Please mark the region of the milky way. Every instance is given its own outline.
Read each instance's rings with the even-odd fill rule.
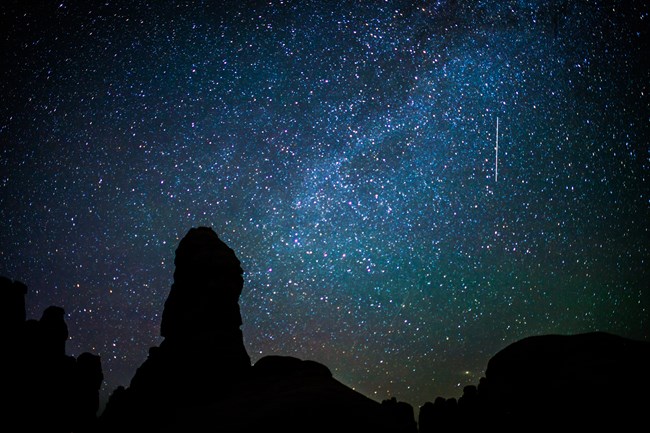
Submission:
[[[173,278],[174,248],[191,227],[210,225],[237,254],[246,273],[241,300],[244,341],[253,362],[271,353],[324,362],[340,381],[379,401],[394,396],[417,407],[437,396],[458,397],[466,384],[477,384],[490,357],[511,342],[530,335],[602,330],[637,339],[650,339],[649,202],[650,149],[648,7],[641,1],[418,1],[76,2],[1,2],[3,48],[0,120],[0,274],[27,283],[27,318],[38,318],[48,305],[64,306],[71,337],[66,346],[69,355],[89,351],[101,356],[105,378],[102,399],[118,385],[127,385],[151,346],[158,345],[161,312]],[[499,122],[498,180],[495,176],[496,118]]]

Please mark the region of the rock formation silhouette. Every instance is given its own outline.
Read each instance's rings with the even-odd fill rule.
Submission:
[[[394,413],[375,401],[353,390],[332,377],[330,370],[325,366],[317,362],[286,356],[271,355],[262,358],[254,364],[250,376],[240,382],[229,398],[217,400],[208,405],[190,408],[179,415],[172,431],[196,431],[207,425],[214,426],[214,431],[241,432],[278,431],[295,433],[300,432],[410,432],[414,431],[408,428],[415,425],[410,404],[402,403],[411,409],[411,419],[404,425],[403,420],[395,417]]]
[[[39,320],[26,319],[25,298],[28,289],[23,283],[0,276],[0,324],[4,337],[0,368],[6,397],[0,405],[3,431],[31,431],[101,433],[141,431],[174,432],[199,431],[256,432],[260,431],[418,433],[489,430],[510,431],[564,429],[626,431],[647,424],[646,411],[650,404],[649,386],[650,342],[633,340],[602,332],[568,335],[542,335],[525,338],[502,349],[491,358],[478,385],[466,385],[460,398],[439,398],[420,406],[417,425],[411,404],[392,398],[379,403],[339,382],[324,364],[288,356],[271,355],[261,358],[253,366],[244,344],[239,299],[244,286],[243,271],[235,252],[209,227],[191,228],[176,248],[174,280],[164,306],[160,332],[164,339],[159,347],[151,347],[146,361],[137,369],[128,387],[115,388],[102,414],[98,418],[99,390],[103,380],[100,357],[86,351],[76,358],[66,355],[65,345],[69,335],[62,306],[47,307]]]
[[[439,431],[475,431],[478,427],[510,431],[560,429],[576,429],[581,430],[610,428],[616,431],[626,431],[641,425],[647,425],[646,411],[650,404],[648,366],[650,362],[650,342],[634,340],[602,332],[570,335],[543,335],[524,338],[504,348],[489,360],[485,375],[477,386],[467,385],[460,399],[437,397],[434,403],[428,402],[420,407],[419,420],[419,433]]]
[[[4,431],[92,432],[97,428],[97,412],[99,408],[99,390],[103,381],[100,357],[84,351],[77,359],[66,354],[65,345],[69,335],[63,307],[55,306],[47,307],[39,320],[26,320],[25,297],[28,288],[21,282],[0,277],[0,304],[3,310],[0,315],[4,339],[4,348],[0,366],[4,396],[2,406],[1,425]]]
[[[242,321],[238,302],[243,286],[243,271],[235,254],[209,227],[191,228],[176,248],[174,280],[162,313],[161,334],[164,338],[160,346],[151,348],[147,360],[138,368],[128,388],[117,390],[110,398],[102,416],[102,428],[122,431],[127,425],[134,430],[145,428],[165,429],[173,425],[176,411],[208,402],[216,395],[226,399],[232,391],[234,384],[250,373],[251,363],[245,348],[240,328]]]
[[[189,230],[176,249],[174,280],[163,310],[160,334],[165,338],[160,346],[151,348],[147,360],[138,368],[128,388],[120,387],[112,394],[100,419],[102,431],[134,431],[151,430],[167,432],[191,431],[205,429],[234,432],[273,431],[297,432],[302,431],[318,432],[333,431],[413,432],[402,428],[404,424],[415,425],[412,407],[405,403],[401,405],[401,415],[396,417],[394,412],[337,381],[326,366],[313,361],[283,356],[266,356],[252,366],[244,345],[240,328],[242,324],[238,301],[243,287],[243,271],[235,254],[210,227],[198,227]],[[411,419],[405,422],[404,405],[410,406]]]
[[[532,419],[539,419],[537,426],[571,425],[582,428],[589,426],[601,428],[606,425],[622,427],[626,422],[645,420],[645,412],[650,405],[650,398],[647,391],[650,386],[650,378],[646,372],[650,363],[650,343],[633,340],[602,332],[572,335],[549,335],[528,337],[509,345],[491,358],[487,365],[485,386],[488,390],[488,402],[491,412],[510,419],[512,424]]]

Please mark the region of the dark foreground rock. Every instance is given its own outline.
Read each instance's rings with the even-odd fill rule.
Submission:
[[[538,419],[541,424],[571,423],[578,425],[624,424],[634,420],[645,420],[650,401],[649,395],[650,377],[646,372],[650,364],[650,343],[633,340],[602,332],[572,335],[549,335],[528,337],[512,344],[498,353],[489,361],[486,372],[486,390],[493,412],[506,414],[510,418],[519,421]]]
[[[164,307],[160,332],[164,339],[159,347],[151,348],[147,359],[137,371],[128,388],[118,388],[112,395],[100,419],[101,430],[106,432],[143,431],[173,432],[202,431],[252,432],[256,431],[313,432],[337,431],[412,432],[415,423],[411,407],[411,420],[396,416],[394,409],[370,399],[337,381],[325,365],[290,357],[271,356],[261,359],[253,367],[245,349],[240,328],[242,324],[238,301],[243,287],[242,268],[234,252],[209,227],[192,228],[181,241],[176,251],[174,281]],[[403,429],[407,423],[411,430]]]
[[[27,319],[25,305],[26,285],[19,281],[13,281],[5,277],[0,277],[0,324],[2,332],[2,353],[0,357],[0,374],[3,397],[0,407],[0,431],[94,432],[97,427],[97,413],[99,406],[99,392],[103,379],[100,357],[85,351],[76,358],[66,354],[66,343],[69,337],[68,329],[65,319],[65,310],[58,306],[50,306],[44,310],[40,319]]]
[[[487,428],[500,431],[533,431],[574,429],[578,431],[597,430],[627,431],[648,425],[647,411],[650,406],[650,376],[647,371],[650,360],[650,342],[634,340],[602,332],[571,335],[544,335],[528,337],[511,344],[493,356],[488,363],[486,373],[477,386],[467,385],[460,399],[439,397],[419,408],[419,433],[439,431],[473,431]]]
[[[253,367],[250,377],[239,383],[236,389],[228,398],[201,406],[189,408],[179,413],[173,427],[174,431],[206,431],[249,432],[272,431],[305,432],[416,432],[415,423],[411,409],[411,430],[384,405],[378,403],[353,390],[335,379],[324,365],[291,357],[279,356],[268,356],[259,360]]]
[[[242,319],[238,303],[244,284],[243,271],[236,255],[209,227],[191,228],[176,250],[174,280],[164,307],[161,325],[162,344],[150,349],[148,358],[137,370],[128,387],[116,388],[100,417],[96,417],[99,404],[98,394],[103,378],[100,358],[86,351],[76,358],[66,355],[65,344],[69,337],[63,307],[49,306],[38,320],[26,320],[24,284],[0,276],[0,326],[4,334],[0,367],[4,396],[0,414],[2,431],[33,431],[95,433],[148,431],[165,432],[347,432],[409,433],[499,431],[595,430],[627,431],[648,426],[650,342],[633,340],[602,332],[568,335],[542,335],[522,339],[502,349],[489,360],[485,375],[477,385],[466,385],[460,398],[438,398],[421,406],[417,425],[412,405],[392,399],[378,403],[338,381],[324,364],[287,356],[266,356],[252,365],[241,332]]]

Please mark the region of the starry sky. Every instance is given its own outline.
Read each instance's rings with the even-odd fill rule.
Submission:
[[[237,254],[246,273],[241,305],[245,345],[253,362],[268,354],[289,355],[325,363],[338,380],[378,401],[393,397],[417,407],[440,396],[459,397],[465,385],[478,383],[491,356],[512,342],[534,334],[606,331],[637,339],[650,340],[650,231],[650,86],[648,38],[650,7],[642,1],[290,1],[8,1],[0,5],[3,50],[0,86],[0,275],[26,283],[27,318],[38,318],[49,304],[64,307],[71,337],[65,348],[70,356],[87,351],[100,355],[105,377],[102,400],[118,385],[127,385],[151,346],[159,345],[162,308],[173,280],[175,247],[191,227],[210,226]]]

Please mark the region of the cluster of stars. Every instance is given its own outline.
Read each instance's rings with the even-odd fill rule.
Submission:
[[[28,284],[28,316],[37,318],[48,305],[64,306],[71,335],[68,353],[94,352],[102,357],[105,379],[103,399],[118,385],[126,385],[159,337],[160,316],[173,278],[174,247],[192,226],[210,225],[237,254],[246,273],[241,303],[245,344],[254,362],[266,354],[288,354],[325,363],[339,380],[378,400],[394,396],[417,407],[440,396],[459,396],[464,385],[477,383],[490,357],[506,345],[528,335],[602,330],[640,339],[648,339],[648,130],[647,5],[637,1],[609,4],[594,2],[400,1],[362,2],[270,1],[246,5],[241,2],[107,2],[97,4],[5,2],[0,8],[5,46],[0,127],[0,273]],[[495,121],[500,118],[498,183],[495,178]]]

